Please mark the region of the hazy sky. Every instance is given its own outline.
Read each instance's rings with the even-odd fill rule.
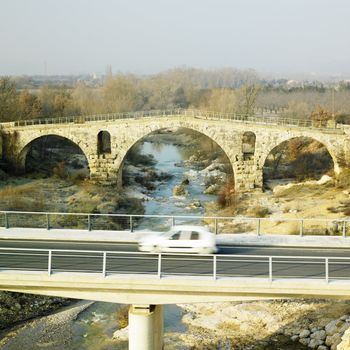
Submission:
[[[104,72],[107,64],[111,64],[114,72],[151,73],[184,65],[203,68],[233,67],[242,68],[253,68],[263,72],[315,72],[321,74],[350,73],[350,0],[344,0],[0,0],[0,75],[15,74],[45,74],[45,61],[48,74],[68,74]]]

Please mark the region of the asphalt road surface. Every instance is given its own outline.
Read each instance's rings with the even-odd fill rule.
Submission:
[[[103,252],[106,252],[106,274],[158,274],[158,254],[144,253],[138,253],[136,244],[118,243],[74,242],[34,241],[22,240],[0,240],[0,248],[9,248],[5,250],[0,249],[0,270],[14,270],[47,271],[48,267],[48,249],[53,250],[51,263],[52,273],[64,272],[103,273]],[[269,277],[269,263],[272,261],[273,278],[303,278],[326,279],[326,257],[328,261],[328,271],[329,279],[350,279],[350,249],[283,248],[279,247],[251,247],[219,246],[219,252],[216,256],[216,263],[217,277]],[[161,265],[162,275],[213,276],[214,256],[202,256],[179,254],[162,254]],[[268,260],[271,255],[272,260]],[[71,250],[80,250],[79,252]]]

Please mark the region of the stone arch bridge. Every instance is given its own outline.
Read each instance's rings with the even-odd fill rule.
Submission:
[[[15,169],[20,170],[25,166],[25,159],[32,142],[43,136],[54,135],[66,138],[78,145],[87,158],[90,169],[91,179],[102,183],[115,184],[121,184],[121,170],[126,154],[135,143],[150,133],[159,129],[175,127],[185,127],[201,133],[207,136],[218,144],[226,154],[231,163],[234,174],[236,190],[245,191],[263,187],[263,169],[266,158],[271,151],[282,142],[297,137],[309,137],[322,143],[328,150],[334,162],[334,169],[337,174],[350,164],[350,130],[346,126],[328,125],[321,128],[312,125],[311,121],[292,119],[285,119],[279,116],[262,114],[249,117],[233,114],[225,114],[182,109],[170,111],[156,111],[99,115],[94,116],[57,118],[5,123],[0,124],[0,157],[10,163]]]

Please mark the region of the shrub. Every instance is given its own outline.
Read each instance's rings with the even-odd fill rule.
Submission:
[[[235,190],[235,185],[233,177],[230,177],[221,188],[218,195],[217,200],[218,205],[222,208],[224,208],[230,206],[237,206],[238,194]]]
[[[56,164],[56,167],[53,168],[53,172],[54,176],[55,176],[61,179],[65,179],[67,177],[67,173],[65,167],[65,161],[61,161]]]
[[[338,175],[336,179],[336,184],[338,188],[349,188],[350,186],[350,169],[343,169]]]
[[[296,235],[300,234],[300,227],[298,223],[294,221],[291,221],[286,223],[285,232],[289,235]]]
[[[119,328],[124,328],[128,326],[128,316],[129,306],[125,305],[126,306],[121,307],[118,312],[117,315],[117,323]]]
[[[258,218],[262,218],[266,217],[270,214],[270,210],[266,207],[260,206],[255,206],[248,209],[248,215],[254,217]]]
[[[0,189],[0,207],[4,210],[34,211],[41,211],[45,209],[45,204],[44,195],[38,191],[38,188],[33,184],[29,183],[24,185],[12,186],[8,186]]]

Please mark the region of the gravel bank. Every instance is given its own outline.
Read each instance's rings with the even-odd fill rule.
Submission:
[[[91,301],[80,301],[72,306],[66,307],[53,314],[33,320],[13,328],[5,333],[0,341],[0,350],[16,350],[20,349],[31,350],[43,349],[58,350],[67,349],[74,350],[71,346],[74,335],[72,332],[72,324],[79,314],[93,304]]]

